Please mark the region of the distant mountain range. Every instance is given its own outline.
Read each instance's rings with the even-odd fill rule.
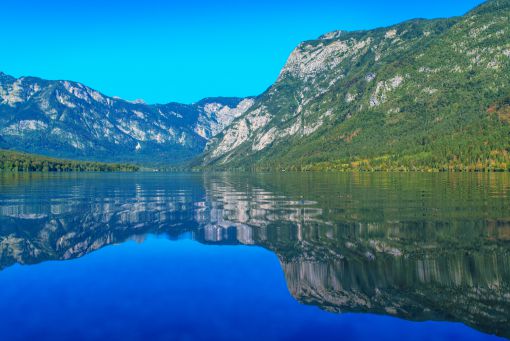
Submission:
[[[106,161],[169,164],[194,159],[194,166],[223,169],[391,169],[510,170],[510,0],[490,0],[461,17],[432,20],[415,19],[391,27],[365,31],[328,33],[317,39],[301,43],[291,54],[278,79],[265,93],[253,98],[210,98],[191,105],[178,104],[150,105],[105,96],[79,83],[64,81],[48,81],[31,77],[14,78],[0,73],[0,147],[59,157]]]
[[[116,98],[106,96],[80,83],[65,81],[50,81],[32,77],[16,78],[0,73],[0,147],[51,156],[81,159],[170,164],[188,159],[202,152],[208,140],[223,130],[232,120],[246,111],[253,103],[253,99],[223,98],[209,98],[190,105],[172,103],[161,105],[148,105],[141,101],[131,102]]]

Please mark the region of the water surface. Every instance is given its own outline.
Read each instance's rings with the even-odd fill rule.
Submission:
[[[103,339],[142,340],[236,340],[357,339],[478,340],[510,337],[510,175],[504,174],[154,174],[0,175],[0,333],[2,339],[93,340]]]

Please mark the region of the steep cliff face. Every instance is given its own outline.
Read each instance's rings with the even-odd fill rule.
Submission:
[[[509,146],[507,136],[510,131],[508,123],[486,111],[494,102],[508,97],[510,92],[510,0],[494,0],[486,3],[462,17],[442,20],[413,20],[391,27],[359,32],[332,32],[312,41],[303,42],[291,54],[276,83],[256,100],[253,106],[220,135],[210,141],[203,164],[218,167],[305,168],[327,162],[335,167],[350,166],[352,162],[362,160],[374,166],[398,164],[409,166],[467,166],[479,160],[507,162],[508,156],[504,151]]]
[[[172,163],[188,159],[202,151],[208,139],[219,133],[234,119],[250,107],[252,100],[232,98],[211,98],[189,105],[173,103],[162,105],[148,105],[140,101],[130,102],[117,98],[109,97],[79,83],[66,81],[49,81],[32,77],[16,78],[0,73],[0,147],[9,148],[52,156],[111,161],[130,161]]]

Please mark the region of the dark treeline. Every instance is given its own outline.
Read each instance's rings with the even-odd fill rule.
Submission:
[[[121,171],[122,172],[134,172],[139,170],[139,167],[135,165],[80,161],[66,160],[58,159],[12,151],[0,150],[0,171],[21,172],[82,172],[86,171],[109,172]]]

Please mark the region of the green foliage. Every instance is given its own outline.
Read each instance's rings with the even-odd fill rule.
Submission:
[[[9,172],[82,172],[86,171],[103,172],[131,172],[138,171],[139,167],[135,165],[106,163],[82,161],[75,161],[50,158],[43,156],[5,150],[0,150],[0,171]]]

